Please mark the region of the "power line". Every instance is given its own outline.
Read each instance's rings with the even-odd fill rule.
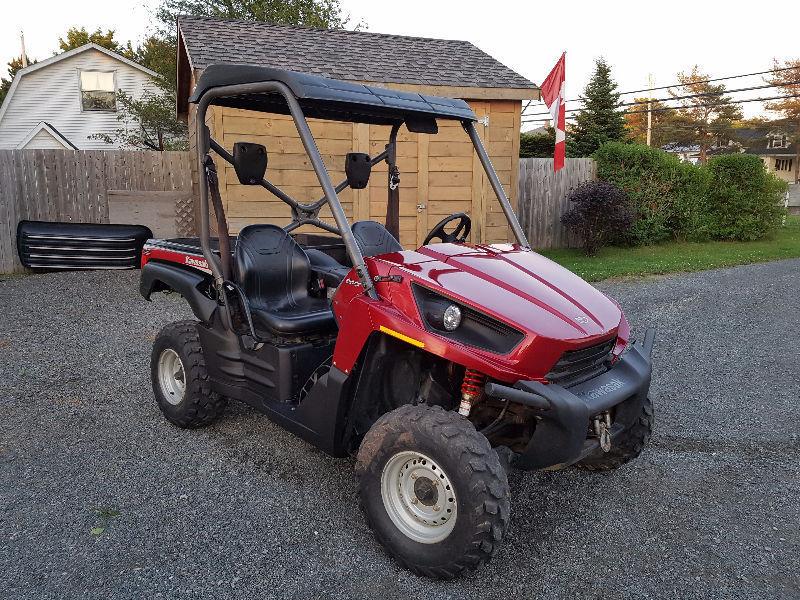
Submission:
[[[685,132],[697,132],[699,126],[688,123],[669,123],[654,123],[653,130],[662,136],[668,136]],[[704,129],[706,133],[725,139],[736,141],[743,143],[747,141],[746,138],[740,137],[738,133],[739,129],[730,127],[715,129],[713,125],[709,125]],[[632,130],[644,135],[645,131],[643,125],[637,127]],[[530,134],[534,133],[536,129],[532,129],[521,133]],[[765,136],[770,129],[768,128],[763,128]]]
[[[701,97],[706,96],[715,96],[721,94],[720,92],[705,92],[694,94],[648,99],[630,102],[617,103],[614,107],[633,106],[650,102],[663,102]],[[739,92],[781,87],[786,87],[796,85],[800,85],[800,80],[790,82],[775,84],[771,84],[726,90],[723,94],[727,94]],[[527,117],[550,115],[549,111],[526,115]],[[578,112],[584,109],[567,109],[564,113]]]
[[[763,97],[739,100],[727,100],[719,102],[706,104],[700,104],[689,108],[697,108],[710,107],[728,104],[739,104],[751,102],[760,102],[779,99],[796,98],[800,97],[800,94],[792,95],[781,95],[769,97]],[[684,106],[676,106],[674,107],[664,107],[650,110],[650,112],[663,112],[669,110],[679,110],[688,108]],[[546,122],[552,119],[522,119],[521,122],[523,123]],[[627,110],[621,112],[625,114],[634,114],[647,113],[647,110],[641,110],[633,111]],[[569,117],[571,120],[575,117]]]
[[[695,108],[710,107],[728,104],[738,104],[750,102],[760,102],[779,99],[792,98],[800,97],[800,94],[794,94],[792,95],[780,95],[768,97],[763,97],[733,101],[729,100],[725,100],[713,103],[698,105],[690,107],[685,107],[681,106],[675,107],[665,107],[654,109],[650,112],[662,112],[668,110],[677,110],[689,108],[690,109]],[[628,111],[622,111],[626,114],[639,114],[649,112],[646,110]]]
[[[734,75],[725,77],[715,78],[693,82],[691,83],[709,83],[733,79],[749,77],[786,71],[796,69],[800,69],[800,65],[795,67],[785,67],[758,72]],[[679,82],[671,85],[622,92],[618,92],[619,95],[627,95],[668,89],[685,85]],[[565,100],[565,102],[569,102],[586,101],[583,97],[576,98]]]

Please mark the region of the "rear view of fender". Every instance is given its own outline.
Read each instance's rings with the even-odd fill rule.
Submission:
[[[173,291],[178,293],[187,300],[196,317],[205,323],[210,321],[214,311],[217,307],[217,303],[202,292],[200,288],[207,283],[207,278],[200,274],[180,267],[158,262],[149,261],[142,267],[140,283],[140,293],[145,299],[150,300],[151,293],[163,291]]]

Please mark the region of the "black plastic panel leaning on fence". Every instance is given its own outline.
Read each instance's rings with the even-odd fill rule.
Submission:
[[[134,269],[140,267],[142,246],[153,234],[149,228],[138,225],[93,224],[32,221],[20,221],[17,230],[17,247],[20,260],[25,267],[50,270],[75,269]]]

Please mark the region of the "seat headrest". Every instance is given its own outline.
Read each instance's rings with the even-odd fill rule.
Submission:
[[[248,225],[242,229],[238,235],[237,246],[246,246],[250,249],[260,254],[265,255],[272,254],[281,251],[281,245],[285,243],[286,238],[290,237],[288,233],[278,226],[267,224]]]
[[[375,256],[388,253],[402,251],[403,247],[382,224],[374,221],[360,221],[353,224],[352,229],[353,234],[364,256]]]

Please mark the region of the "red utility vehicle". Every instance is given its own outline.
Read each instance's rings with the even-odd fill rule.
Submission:
[[[201,183],[199,239],[149,240],[143,249],[141,291],[145,298],[158,291],[174,291],[185,297],[198,320],[168,324],[156,339],[152,353],[152,381],[156,400],[167,419],[181,427],[205,426],[220,417],[228,398],[247,402],[305,440],[335,456],[356,455],[360,505],[379,542],[404,566],[430,577],[450,578],[491,558],[504,537],[510,516],[506,468],[537,469],[576,465],[590,469],[613,469],[640,454],[654,423],[649,393],[653,331],[634,344],[620,307],[583,280],[531,250],[474,127],[476,117],[464,101],[418,95],[257,66],[217,65],[205,69],[190,101],[196,104],[198,166],[205,175]],[[388,162],[388,226],[396,230],[397,192],[396,139],[400,126],[422,135],[435,135],[438,119],[458,119],[471,141],[507,218],[515,244],[469,244],[470,217],[457,213],[438,223],[418,250],[404,250],[387,228],[371,220],[349,224],[336,193],[345,189],[366,187],[373,164]],[[302,204],[265,179],[268,156],[265,146],[239,141],[230,152],[211,139],[204,119],[211,104],[291,115],[324,192],[320,201]],[[232,164],[241,184],[260,186],[292,207],[292,222],[283,228],[268,224],[246,226],[234,239],[228,232],[211,151]],[[392,126],[389,144],[377,157],[352,152],[346,156],[346,180],[334,187],[306,122],[307,117]],[[325,233],[303,235],[294,230],[309,223]],[[211,237],[209,196],[216,216],[217,237]],[[335,223],[320,220],[318,213],[327,204]]]

